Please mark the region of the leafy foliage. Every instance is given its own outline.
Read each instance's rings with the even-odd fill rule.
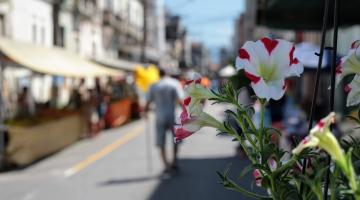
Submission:
[[[278,136],[282,135],[281,131],[271,127],[265,127],[263,123],[256,127],[251,118],[254,113],[253,105],[247,106],[241,105],[238,100],[239,89],[249,83],[241,80],[247,80],[244,76],[243,71],[239,71],[237,75],[228,82],[223,84],[218,91],[212,91],[215,97],[211,99],[214,103],[226,103],[234,105],[234,109],[225,111],[227,118],[223,124],[224,129],[220,131],[220,134],[228,134],[234,137],[233,141],[238,141],[252,164],[244,168],[238,176],[240,178],[256,169],[261,173],[261,187],[265,189],[269,192],[269,197],[249,191],[241,187],[233,180],[228,176],[230,167],[226,169],[223,173],[217,172],[221,183],[226,188],[240,192],[249,197],[256,199],[302,200],[301,199],[311,200],[322,199],[322,190],[326,171],[324,155],[316,150],[306,149],[296,156],[293,155],[290,159],[286,158],[289,154],[279,147],[273,140],[274,135]],[[331,172],[331,199],[353,199],[353,194],[349,186],[348,182],[343,173],[339,168],[335,167]],[[343,141],[343,146],[354,147],[347,155],[347,162],[353,162],[358,172],[360,172],[360,138],[356,138],[350,137],[351,141]],[[303,159],[308,159],[310,164],[306,168],[306,173],[302,175],[301,164]],[[357,118],[351,118],[360,123],[360,111]],[[266,101],[260,100],[262,109],[264,108]],[[304,184],[303,189],[300,194],[300,184]],[[269,161],[274,163],[272,166]]]

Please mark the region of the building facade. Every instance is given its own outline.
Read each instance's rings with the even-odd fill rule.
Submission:
[[[51,3],[41,0],[29,0],[25,1],[19,0],[9,0],[0,2],[0,35],[16,40],[23,42],[32,43],[43,45],[48,47],[52,46],[53,37],[53,33],[52,12],[52,8]]]

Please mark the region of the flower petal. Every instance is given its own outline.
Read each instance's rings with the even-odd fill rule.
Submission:
[[[275,171],[277,168],[277,161],[276,163],[275,159],[271,158],[268,160],[268,164],[269,166],[271,171]]]
[[[248,71],[245,71],[245,75],[251,82],[255,84],[259,82],[261,78],[252,74],[247,72]]]
[[[359,40],[354,42],[353,43],[347,55],[341,58],[339,63],[336,68],[336,82],[337,86],[338,84],[342,79],[344,77],[347,75],[355,73],[360,74],[360,52],[359,45],[360,47],[360,42]]]
[[[273,51],[273,52],[271,56],[271,61],[270,61],[272,66],[276,66],[278,69],[276,72],[280,74],[277,76],[283,77],[296,76],[300,76],[303,72],[304,68],[303,66],[294,56],[295,47],[294,44],[285,40],[278,39],[279,42],[277,46]]]
[[[351,49],[355,49],[359,47],[360,45],[360,40],[358,40],[354,41],[351,45]]]
[[[266,38],[266,37],[259,40],[262,42],[266,49],[269,54],[270,56],[272,52],[275,48],[276,48],[279,42],[278,40],[274,40],[269,38]]]
[[[269,97],[275,100],[277,100],[281,99],[285,92],[286,87],[285,82],[285,80],[276,80],[278,81],[273,81],[268,83],[269,91]]]
[[[350,106],[358,105],[360,102],[360,74],[356,75],[350,84],[350,87],[351,89],[347,97],[347,104],[348,108]]]
[[[319,139],[315,137],[308,136],[302,140],[296,148],[292,150],[292,153],[295,154],[300,154],[305,148],[312,147],[316,147],[319,143]]]
[[[175,136],[174,141],[177,142],[181,141],[182,140],[187,137],[191,136],[194,132],[184,129],[184,127],[180,126],[175,126],[174,129]]]
[[[190,116],[187,110],[185,105],[182,106],[182,111],[180,115],[180,119],[181,125],[183,125],[189,121],[191,120]]]
[[[260,187],[262,184],[262,176],[259,169],[255,169],[253,172],[253,177],[254,175],[256,185]]]
[[[275,100],[278,100],[284,95],[285,91],[285,81],[283,80],[272,81],[268,83],[267,83],[262,79],[256,83],[251,83],[251,85],[253,88],[255,93],[259,98],[263,98],[267,100],[270,100],[271,98]]]
[[[258,61],[259,56],[255,48],[255,42],[249,41],[247,41],[239,51],[239,54],[236,59],[236,66],[237,70],[243,69],[247,69],[250,73],[257,75],[257,67],[259,64],[259,59]],[[243,55],[240,56],[240,51],[241,51]],[[266,57],[265,51],[264,54]],[[249,59],[246,58],[249,57]]]

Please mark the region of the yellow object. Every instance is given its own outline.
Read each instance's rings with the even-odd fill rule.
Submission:
[[[140,65],[135,68],[135,81],[137,86],[141,91],[146,92],[147,92],[149,88],[152,84],[156,82],[160,79],[159,75],[159,71],[157,67],[154,65],[150,65],[146,68]]]
[[[4,38],[0,38],[0,51],[12,60],[12,61],[32,70],[41,73],[69,77],[85,77],[108,76],[116,76],[124,74],[121,70],[110,69],[89,61],[86,59],[74,53],[72,53],[63,49],[55,47],[49,48],[44,46],[36,45],[28,43],[24,43]]]

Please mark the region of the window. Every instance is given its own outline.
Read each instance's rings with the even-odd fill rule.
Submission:
[[[45,28],[43,27],[41,27],[41,44],[45,44],[45,36],[46,38],[45,33]]]
[[[61,47],[65,47],[65,28],[62,26],[59,27],[58,40],[59,38],[58,45]]]
[[[5,31],[6,28],[5,23],[5,19],[4,15],[0,15],[0,34],[1,36],[5,36],[6,34],[6,29]]]
[[[37,28],[36,24],[33,24],[32,27],[32,37],[33,43],[36,43],[37,41]]]

